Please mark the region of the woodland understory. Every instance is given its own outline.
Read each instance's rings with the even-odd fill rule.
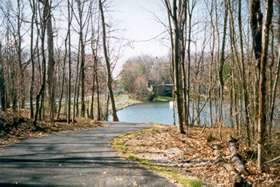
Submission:
[[[280,186],[280,167],[279,156],[280,152],[279,148],[280,144],[280,131],[274,131],[273,136],[269,143],[265,145],[267,152],[264,153],[266,160],[263,172],[259,172],[256,165],[257,153],[257,146],[247,146],[245,142],[240,139],[239,133],[229,128],[222,128],[222,137],[217,136],[219,128],[190,128],[187,135],[183,135],[177,132],[175,127],[155,125],[153,128],[147,129],[141,131],[129,133],[116,139],[113,144],[118,151],[128,158],[133,156],[139,159],[141,164],[141,159],[146,160],[158,166],[168,169],[173,168],[186,177],[194,177],[198,180],[201,180],[203,185],[212,186],[244,186],[248,185],[259,186]],[[236,163],[229,147],[229,137],[235,137],[238,155],[242,163]],[[244,164],[245,168],[241,170],[239,164]],[[174,182],[179,182],[175,180]]]

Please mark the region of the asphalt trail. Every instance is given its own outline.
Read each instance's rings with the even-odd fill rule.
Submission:
[[[44,137],[25,140],[20,143],[9,146],[6,150],[0,153],[0,186],[85,186],[108,187],[143,186],[156,187],[175,186],[166,179],[155,174],[138,165],[134,162],[125,160],[119,157],[117,153],[111,147],[110,142],[113,138],[127,132],[149,127],[149,125],[139,124],[129,124],[120,123],[116,124],[110,124],[106,127],[78,131],[54,133]]]

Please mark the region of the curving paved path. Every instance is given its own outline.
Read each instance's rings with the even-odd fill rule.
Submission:
[[[107,127],[83,130],[76,132],[65,132],[57,133],[44,137],[26,140],[20,143],[9,146],[4,152],[0,152],[0,186],[92,186],[96,186],[101,187],[105,186],[112,187],[117,186],[121,187],[130,186],[156,186],[160,187],[169,186],[176,186],[165,179],[137,165],[135,162],[123,160],[111,147],[110,140],[119,135],[126,132],[148,127],[150,125],[138,124],[126,124],[120,123],[118,124],[112,124]]]

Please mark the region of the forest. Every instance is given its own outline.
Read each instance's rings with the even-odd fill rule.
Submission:
[[[160,11],[151,14],[151,18],[165,30],[145,42],[160,40],[168,52],[161,56],[150,54],[140,54],[123,59],[123,52],[136,41],[130,41],[118,35],[123,32],[114,18],[116,0],[2,0],[0,6],[0,102],[1,106],[0,121],[0,163],[12,165],[13,161],[5,162],[5,152],[9,153],[9,147],[18,142],[19,152],[22,146],[20,142],[36,137],[47,136],[53,132],[69,130],[81,133],[81,139],[74,140],[80,142],[83,138],[82,130],[90,128],[95,136],[95,128],[109,128],[103,132],[104,137],[116,128],[122,128],[121,134],[116,134],[112,144],[114,150],[121,153],[123,157],[184,186],[225,185],[231,184],[244,186],[261,185],[276,186],[280,184],[280,120],[280,89],[279,85],[280,63],[280,0],[157,0]],[[148,121],[144,116],[138,115],[141,125],[135,129],[138,124],[124,119],[120,112],[132,106],[143,106],[148,103],[162,103],[169,107],[174,119],[174,124],[163,125],[156,121]],[[176,155],[167,159],[168,166],[156,165],[153,161],[161,158],[160,153],[163,149],[167,155]],[[6,177],[0,177],[0,185],[11,184]],[[153,183],[141,183],[140,179],[135,179],[137,185],[148,186]],[[20,184],[27,185],[35,184],[31,177],[26,184],[18,179]],[[210,178],[207,174],[212,166],[215,177]],[[173,186],[166,181],[161,181],[160,186]],[[205,167],[205,175],[198,172],[200,167]],[[223,168],[227,176],[225,180],[219,168]],[[100,183],[100,186],[118,186],[113,184]],[[130,182],[123,182],[120,186],[131,186]],[[11,177],[19,177],[16,172],[11,171]],[[157,111],[156,107],[152,109],[160,116],[161,111]],[[185,155],[199,155],[196,159]],[[139,114],[146,115],[144,107]],[[204,157],[208,158],[207,162],[202,161]],[[139,130],[132,134],[128,134],[134,130]],[[47,183],[55,186],[61,184]],[[152,152],[159,149],[158,154]],[[42,180],[37,184],[45,184]],[[86,186],[94,186],[93,182]],[[0,169],[0,175],[5,169]],[[192,170],[190,175],[186,170]]]

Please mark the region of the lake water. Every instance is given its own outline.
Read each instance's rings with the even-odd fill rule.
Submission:
[[[145,122],[146,123],[152,123],[169,124],[174,124],[174,112],[172,106],[167,102],[160,102],[156,103],[148,103],[140,104],[129,106],[123,109],[118,111],[117,113],[120,122],[124,122],[141,123]],[[210,124],[209,106],[207,104],[204,109],[201,113],[201,117],[200,118],[201,124]],[[225,116],[226,121],[228,122],[229,117]],[[192,109],[190,109],[190,113],[192,114]],[[176,116],[176,123],[177,121],[177,114]]]
[[[174,118],[173,109],[168,102],[159,102],[157,103],[150,103],[138,104],[130,106],[127,107],[117,112],[119,119],[120,122],[143,123],[156,123],[170,125],[174,124]],[[200,124],[210,124],[210,117],[209,104],[207,103],[201,113],[200,118]],[[224,122],[229,128],[231,124],[230,121],[229,110],[229,106],[228,104],[224,104],[224,111],[223,109],[224,117]],[[280,111],[277,110],[275,113],[274,127],[279,128],[280,128]],[[214,121],[216,119],[215,114],[215,107],[213,104],[212,109]],[[192,116],[193,112],[191,106],[190,109],[190,115]],[[112,118],[110,115],[109,120],[110,122]],[[176,123],[177,121],[177,114],[176,116]]]
[[[173,124],[174,120],[173,115],[173,109],[169,107],[169,103],[147,103],[143,104],[140,104],[129,106],[123,109],[118,111],[117,114],[119,118],[119,121],[124,122],[141,123],[145,122],[146,123],[152,123],[169,124]]]

